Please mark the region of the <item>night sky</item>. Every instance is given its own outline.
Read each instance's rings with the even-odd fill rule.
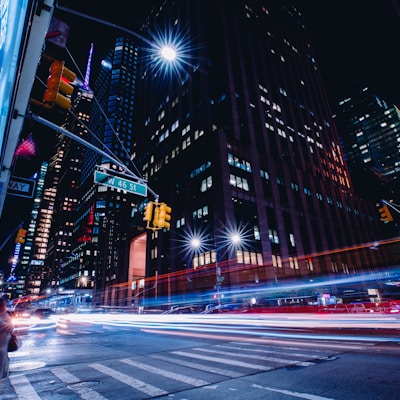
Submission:
[[[400,60],[398,56],[398,42],[400,38],[400,11],[399,0],[348,0],[300,0],[304,5],[304,15],[311,33],[312,42],[331,104],[332,109],[341,100],[347,97],[350,88],[353,83],[359,81],[375,90],[376,93],[390,105],[395,104],[400,107]]]
[[[310,32],[313,45],[331,104],[332,108],[341,100],[348,96],[349,88],[355,82],[359,81],[372,88],[385,100],[390,104],[400,105],[400,60],[398,56],[398,42],[400,38],[400,9],[399,0],[297,0]],[[84,74],[85,66],[91,42],[94,42],[94,60],[100,60],[111,44],[115,32],[106,26],[68,13],[62,13],[65,22],[71,22],[71,31],[67,46]],[[154,4],[158,4],[161,0],[147,0],[134,4],[134,11],[127,10],[125,0],[112,0],[112,9],[109,2],[103,3],[96,0],[63,0],[58,3],[63,6],[136,31],[142,18]]]

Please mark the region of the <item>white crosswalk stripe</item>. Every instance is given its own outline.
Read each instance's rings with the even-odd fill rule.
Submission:
[[[10,382],[14,389],[17,396],[18,400],[41,400],[41,399],[32,386],[28,380],[26,376],[18,374],[19,375],[9,375]]]
[[[173,351],[172,354],[175,354],[188,357],[190,358],[194,358],[207,361],[216,362],[229,365],[243,367],[251,369],[266,371],[273,369],[273,367],[269,366],[257,365],[240,361],[223,358],[207,356],[199,354],[195,354],[190,352],[180,351]]]
[[[174,364],[180,365],[194,369],[203,371],[224,376],[235,378],[239,377],[245,374],[234,371],[224,369],[215,367],[211,365],[206,364],[206,365],[182,360],[178,359],[174,359]],[[152,355],[151,358],[155,358],[164,361],[171,362],[171,358],[166,356],[158,355]]]
[[[139,380],[132,377],[126,374],[122,373],[110,368],[98,363],[92,363],[94,364],[89,364],[89,366],[126,384],[150,396],[158,396],[167,394],[169,393],[155,386],[151,385]]]
[[[80,395],[82,399],[87,400],[106,400],[108,399],[90,388],[86,387],[77,387],[71,389]],[[80,381],[80,379],[64,369],[60,368],[61,369],[54,369],[50,371],[62,381],[70,385]]]
[[[268,350],[266,349],[262,346],[254,346],[250,349],[246,349],[246,351],[250,351],[254,353],[270,354],[274,354],[278,353],[281,355],[285,355],[297,357],[302,357],[310,359],[319,359],[320,357],[319,355],[311,354],[300,353],[288,352],[283,352],[282,349],[276,350]],[[219,348],[232,349],[237,350],[237,345],[235,346],[233,342],[232,344],[234,345],[216,345],[215,347]]]
[[[257,360],[269,361],[277,363],[290,364],[295,364],[303,366],[310,366],[316,364],[312,362],[304,362],[297,360],[285,359],[273,357],[265,357],[252,354],[241,354],[229,352],[219,351],[213,349],[205,348],[197,348],[194,350],[210,353],[231,356],[246,358]]]
[[[135,361],[128,359],[123,359],[119,360],[127,364],[159,375],[186,383],[196,387],[207,385],[209,384],[209,382],[202,380],[179,374],[168,371]]]

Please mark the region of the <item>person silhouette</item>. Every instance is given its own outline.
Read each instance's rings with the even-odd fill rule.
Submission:
[[[11,315],[7,311],[7,304],[5,298],[0,298],[0,379],[7,378],[9,371],[9,367],[8,344],[12,334],[14,327]]]

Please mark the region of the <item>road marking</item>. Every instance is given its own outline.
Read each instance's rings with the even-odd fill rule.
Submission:
[[[259,365],[251,364],[235,360],[231,360],[224,358],[213,357],[192,353],[181,351],[173,351],[172,354],[175,354],[192,358],[215,362],[231,365],[243,367],[251,369],[266,371],[273,369],[274,368],[270,367]]]
[[[172,362],[170,357],[163,356],[159,355],[151,355],[150,357],[166,361],[171,363],[176,364],[195,369],[211,373],[234,378],[240,377],[244,375],[243,373],[239,373],[237,372],[219,368],[214,367],[209,365],[205,365],[186,361],[178,359],[174,359]]]
[[[254,384],[252,385],[254,388],[258,388],[263,389],[269,391],[285,394],[290,395],[288,396],[296,397],[309,400],[336,400],[332,398],[323,397],[311,394],[305,393],[296,392],[285,390],[268,387],[261,386],[261,385]]]
[[[45,366],[47,364],[44,362],[29,361],[26,361],[22,362],[14,362],[10,363],[10,371],[13,372],[18,372],[31,370],[41,368]]]
[[[252,348],[246,348],[246,351],[249,351],[259,353],[278,353],[281,355],[283,354],[291,356],[302,357],[310,358],[315,359],[320,359],[320,355],[310,354],[298,353],[286,352],[284,353],[277,349],[278,350],[267,350],[263,348],[259,348],[262,346],[257,346],[253,347],[252,345]],[[230,345],[215,345],[215,347],[222,348],[237,350],[243,350],[243,349],[240,342],[239,347]],[[291,349],[294,350],[300,350],[298,349]],[[245,344],[248,345],[248,343]]]
[[[75,392],[80,395],[82,399],[87,400],[107,400],[107,398],[103,396],[89,387],[69,387],[69,389]],[[70,385],[81,382],[80,379],[64,369],[60,368],[61,369],[55,369],[51,370],[52,373],[65,383]]]
[[[248,358],[258,360],[269,361],[278,363],[293,364],[299,365],[302,366],[310,366],[315,365],[315,363],[296,360],[276,358],[277,357],[265,357],[256,355],[235,353],[219,351],[211,349],[201,348],[197,348],[193,350],[195,350],[203,352],[205,352],[217,354],[237,357]]]
[[[92,363],[94,364],[89,364],[89,366],[126,384],[150,396],[156,396],[165,395],[169,393],[156,387],[152,385],[146,384],[145,382],[135,379],[130,376],[107,367],[102,365],[98,363]]]
[[[211,383],[200,379],[193,378],[183,375],[168,371],[138,362],[127,359],[121,359],[120,361],[125,363],[131,366],[138,368],[169,378],[186,383],[193,386],[198,387],[208,385]]]
[[[41,400],[41,399],[35,390],[30,383],[26,376],[22,375],[10,375],[9,378],[10,382],[14,389],[14,390],[18,397],[18,400]]]

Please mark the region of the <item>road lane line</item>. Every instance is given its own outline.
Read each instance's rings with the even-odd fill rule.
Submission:
[[[232,371],[228,370],[214,367],[209,365],[205,365],[192,362],[188,362],[183,360],[177,359],[173,359],[173,360],[169,357],[158,355],[151,355],[150,357],[166,361],[171,363],[176,364],[195,369],[211,373],[229,377],[236,378],[243,376],[245,374]]]
[[[82,399],[87,400],[108,400],[108,399],[92,389],[88,387],[69,387],[69,389],[79,394]],[[58,369],[54,369],[50,371],[58,378],[65,383],[69,385],[74,384],[81,382],[80,379],[64,369],[60,368]]]
[[[185,383],[197,387],[205,386],[210,384],[209,382],[199,379],[194,378],[176,373],[165,370],[148,365],[129,359],[121,359],[120,361],[137,368],[143,369],[144,370],[150,372]]]
[[[130,376],[120,372],[114,370],[98,363],[92,363],[94,364],[89,364],[89,366],[124,383],[125,384],[150,396],[156,396],[165,395],[169,393],[156,387],[134,378]]]
[[[261,386],[262,385],[253,384],[252,386],[256,388],[264,389],[264,390],[285,394],[294,397],[296,397],[308,400],[336,400],[332,398],[323,397],[316,395],[305,393],[289,391],[289,390],[278,389],[274,388]]]
[[[26,376],[22,375],[10,375],[9,378],[10,382],[14,389],[14,390],[18,397],[18,400],[41,400],[41,399],[35,390],[30,383]]]
[[[199,354],[181,351],[173,351],[170,353],[192,358],[193,358],[225,364],[237,366],[252,369],[264,371],[268,371],[274,369],[271,367],[267,367],[267,366],[251,364],[235,360],[230,360],[230,359],[214,357],[206,356]]]

